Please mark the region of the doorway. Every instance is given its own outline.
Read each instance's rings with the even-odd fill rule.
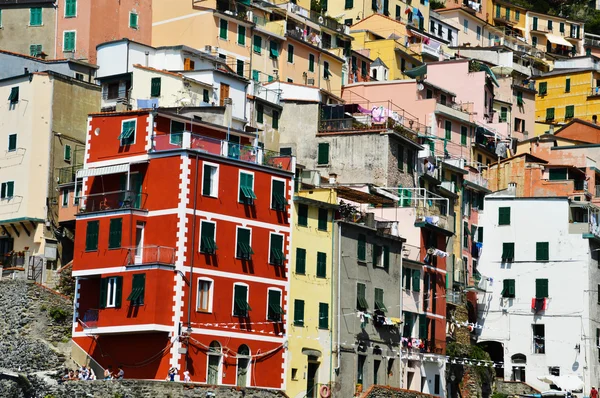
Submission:
[[[309,357],[307,369],[307,384],[306,391],[307,391],[306,398],[316,398],[317,396],[318,375],[319,363],[313,360]]]
[[[144,237],[144,231],[145,223],[141,222],[136,223],[135,246],[135,264],[142,264],[143,262]]]

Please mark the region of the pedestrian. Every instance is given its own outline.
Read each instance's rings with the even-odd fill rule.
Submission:
[[[174,367],[173,367],[169,369],[167,380],[173,382],[175,381],[175,377],[177,373],[177,369]]]
[[[96,376],[94,371],[93,371],[91,367],[88,366],[88,375],[87,380],[94,381],[96,380]]]
[[[123,369],[123,365],[119,365],[118,370],[117,377],[115,377],[119,380],[120,380],[124,379],[124,375],[125,373]]]
[[[112,366],[109,365],[107,369],[104,370],[104,380],[111,380],[112,378]]]
[[[588,398],[598,398],[598,391],[595,386],[592,386],[590,393],[590,397]]]
[[[188,383],[192,381],[191,380],[189,371],[185,370],[187,371],[184,371],[184,382]]]

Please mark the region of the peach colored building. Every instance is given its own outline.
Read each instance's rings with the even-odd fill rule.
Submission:
[[[105,42],[125,38],[145,44],[151,44],[152,26],[152,1],[126,0],[121,0],[117,2],[80,0],[59,0],[57,2],[56,58],[69,58],[84,59],[91,63],[96,63],[96,46]]]

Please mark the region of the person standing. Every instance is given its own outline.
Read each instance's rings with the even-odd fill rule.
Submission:
[[[123,380],[124,378],[124,370],[121,368],[124,366],[120,365],[118,368],[117,379],[119,380]]]
[[[590,398],[598,398],[598,391],[595,386],[592,386],[590,393]]]
[[[111,380],[112,378],[112,366],[108,366],[108,368],[104,370],[104,380]]]

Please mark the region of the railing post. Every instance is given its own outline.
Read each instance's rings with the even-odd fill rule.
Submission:
[[[191,133],[187,131],[185,131],[184,133],[183,131],[182,142],[182,148],[185,149],[191,149]]]
[[[264,150],[263,148],[256,146],[258,147],[254,147],[257,149],[256,159],[256,164],[263,164]]]
[[[230,144],[226,141],[221,141],[221,156],[228,157],[228,144]]]

